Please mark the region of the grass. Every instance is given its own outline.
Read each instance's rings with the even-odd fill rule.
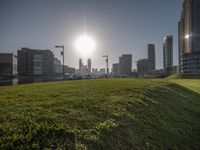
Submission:
[[[180,85],[193,91],[200,94],[200,80],[194,79],[190,80],[192,79],[180,79],[178,80],[171,80],[172,83],[175,83]]]
[[[21,85],[10,87],[0,87],[0,149],[81,149],[105,149],[114,150],[121,149],[125,150],[134,149],[200,149],[200,80],[168,80],[130,79],[101,79],[95,80],[72,81]]]
[[[168,79],[200,79],[200,73],[196,74],[185,74],[181,73],[183,74],[177,74],[169,76]]]

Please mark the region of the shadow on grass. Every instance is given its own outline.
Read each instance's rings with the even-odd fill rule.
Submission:
[[[99,99],[95,97],[69,101],[55,102],[59,106],[42,104],[36,106],[36,108],[41,106],[41,108],[37,114],[35,120],[30,115],[27,120],[25,115],[23,119],[22,110],[28,116],[27,112],[32,110],[21,109],[17,114],[11,113],[9,117],[5,115],[0,121],[3,125],[0,124],[0,149],[66,149],[73,150],[77,143],[88,149],[103,149],[116,150],[121,149],[125,150],[138,149],[199,149],[200,145],[200,94],[194,92],[186,88],[176,84],[166,83],[162,83],[151,87],[143,88],[143,87],[135,89],[133,85],[117,89],[113,89],[111,92],[99,95]],[[74,133],[68,132],[73,126],[77,126],[73,132]],[[47,114],[43,109],[51,110],[52,114]],[[60,115],[61,117],[57,120],[55,113]],[[71,124],[66,130],[65,129],[64,125]],[[20,105],[14,105],[13,110]],[[61,125],[61,127],[54,125],[56,124]],[[55,118],[51,117],[54,113]],[[57,121],[62,119],[62,122]]]
[[[100,149],[162,149],[199,149],[200,145],[200,94],[196,93],[191,90],[176,84],[168,84],[164,86],[155,87],[144,92],[145,97],[141,101],[125,106],[128,111],[134,115],[134,119],[130,120],[126,122],[121,122],[118,127],[113,129],[112,132],[107,132],[105,131],[101,134],[102,144]]]

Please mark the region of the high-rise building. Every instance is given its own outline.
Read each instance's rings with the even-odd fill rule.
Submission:
[[[113,64],[112,70],[112,74],[115,76],[121,75],[120,74],[120,67],[119,63],[114,63],[116,64]]]
[[[22,49],[17,51],[18,61],[18,71],[19,75],[26,75],[24,76],[31,75],[29,76],[36,75],[50,75],[54,73],[54,57],[53,53],[49,50],[39,50],[26,48],[22,48]]]
[[[141,59],[137,61],[137,69],[139,74],[142,75],[147,75],[149,72],[149,59]]]
[[[79,69],[80,71],[83,65],[82,59],[79,59]]]
[[[147,49],[148,47],[148,53],[149,67],[149,72],[152,73],[156,70],[156,66],[155,53],[155,45],[153,44],[148,44]]]
[[[166,72],[167,75],[170,75],[171,74],[171,70],[173,65],[173,36],[165,36],[163,39],[163,62],[164,68]]]
[[[185,73],[200,73],[200,18],[200,0],[186,0],[183,2],[183,6],[181,18],[178,24],[179,30],[179,60],[180,72]]]
[[[131,75],[132,69],[132,55],[130,54],[124,54],[120,57],[119,58],[119,65],[120,75],[125,76],[123,75],[127,76]]]
[[[4,76],[9,77],[17,75],[17,56],[13,55],[15,54],[9,53],[0,53],[0,76]]]
[[[88,65],[88,69],[90,75],[91,73],[91,59],[88,59],[87,63]]]

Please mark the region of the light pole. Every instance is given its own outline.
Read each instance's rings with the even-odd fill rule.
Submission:
[[[101,57],[105,57],[106,59],[106,64],[107,76],[107,78],[109,73],[108,66],[108,55],[104,55]]]
[[[63,57],[63,78],[65,74],[64,65],[64,45],[60,46],[55,46],[55,48],[62,48],[62,50],[61,54]]]

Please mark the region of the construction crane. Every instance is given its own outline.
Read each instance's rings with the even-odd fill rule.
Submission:
[[[107,78],[109,73],[108,64],[108,55],[103,55],[102,57],[106,58],[106,68],[107,72],[106,70],[107,76]]]

